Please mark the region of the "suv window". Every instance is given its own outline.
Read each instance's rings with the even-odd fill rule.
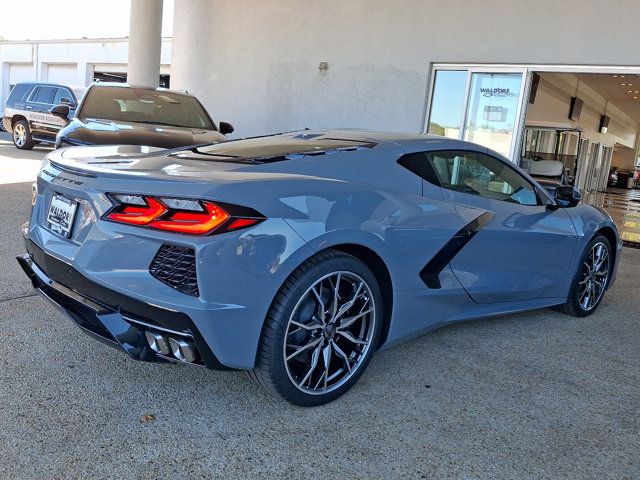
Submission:
[[[11,102],[15,101],[16,102],[23,100],[23,99],[30,88],[32,86],[28,84],[16,84],[11,90],[10,94],[7,101]]]
[[[75,106],[75,102],[74,102],[72,94],[66,89],[64,88],[57,88],[53,103],[55,104],[53,105],[58,105],[62,103],[62,98],[67,98],[70,102],[69,106]]]
[[[442,187],[447,189],[488,198],[527,205],[537,205],[538,201],[535,189],[530,183],[515,170],[504,162],[486,154],[469,151],[442,151],[429,153],[427,157],[436,173]]]
[[[48,104],[52,104],[54,95],[56,91],[56,87],[42,86],[38,86],[35,90],[31,96],[30,101],[40,103]]]

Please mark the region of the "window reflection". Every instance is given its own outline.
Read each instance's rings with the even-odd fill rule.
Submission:
[[[438,177],[443,188],[492,199],[527,205],[538,205],[537,196],[533,187],[526,179],[506,164],[490,156],[474,152],[458,152],[447,151],[430,154],[429,159]]]
[[[483,145],[504,155],[509,156],[517,113],[522,74],[518,73],[472,73],[468,110],[465,125],[464,139],[473,142]]]
[[[428,133],[445,136],[451,138],[459,138],[462,125],[462,118],[467,77],[467,71],[459,71],[437,70],[435,76],[434,87],[428,127]]]

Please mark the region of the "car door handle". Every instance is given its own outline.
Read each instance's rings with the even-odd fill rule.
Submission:
[[[25,109],[26,109],[30,110],[34,108],[31,106],[26,106]]]

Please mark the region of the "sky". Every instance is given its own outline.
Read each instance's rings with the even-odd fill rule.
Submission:
[[[0,0],[0,37],[5,40],[39,40],[46,39],[99,38],[125,37],[129,35],[129,18],[130,0],[20,0]],[[164,0],[163,13],[163,36],[171,36],[173,24],[173,0]]]

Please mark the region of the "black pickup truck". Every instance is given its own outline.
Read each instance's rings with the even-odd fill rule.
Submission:
[[[58,115],[49,112],[55,105],[68,105],[70,114],[73,115],[86,90],[86,87],[75,87],[52,83],[34,82],[23,82],[15,85],[11,91],[6,103],[2,121],[4,129],[12,134],[14,145],[19,149],[28,150],[38,143],[54,145],[57,132],[68,123]]]

